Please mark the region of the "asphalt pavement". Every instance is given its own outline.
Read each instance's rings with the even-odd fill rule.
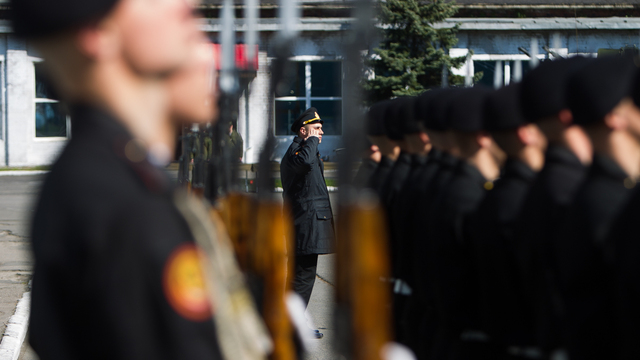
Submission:
[[[43,180],[46,175],[0,176],[0,334],[4,334],[10,319],[14,314],[18,302],[29,289],[29,280],[31,279],[33,263],[30,252],[29,233],[29,226],[38,192]],[[309,319],[309,325],[318,329],[324,334],[324,338],[313,341],[305,360],[332,360],[336,358],[333,349],[333,342],[335,333],[333,323],[334,287],[334,255],[320,255],[319,260],[316,281],[307,312]],[[38,358],[25,340],[20,352],[19,360],[38,360]],[[331,193],[332,203],[337,204],[336,193]]]

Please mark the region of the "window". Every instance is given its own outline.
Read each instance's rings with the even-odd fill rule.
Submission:
[[[483,72],[483,76],[481,80],[476,83],[493,88],[496,81],[500,82],[500,86],[507,85],[512,81],[517,80],[517,67],[521,66],[520,77],[524,76],[530,69],[529,61],[522,61],[518,60],[514,61],[505,60],[505,61],[498,60],[496,61],[474,60],[473,63],[474,69],[474,73]],[[498,79],[496,79],[496,70],[498,70]],[[521,64],[517,66],[516,61]]]
[[[294,62],[296,74],[294,80],[285,88],[276,93],[275,112],[275,127],[276,135],[296,135],[291,132],[290,127],[297,117],[308,108],[315,107],[323,121],[323,130],[326,135],[342,135],[342,64],[338,61]]]
[[[35,98],[35,117],[36,137],[40,138],[57,137],[68,137],[69,127],[69,120],[63,104],[59,102],[47,82],[43,74],[42,64],[35,62],[36,95]]]

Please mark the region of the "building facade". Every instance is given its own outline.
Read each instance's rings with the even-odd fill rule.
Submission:
[[[492,86],[508,84],[526,74],[532,56],[542,59],[576,54],[595,55],[599,50],[638,46],[640,42],[640,7],[635,1],[577,0],[567,4],[562,0],[458,0],[460,10],[457,16],[435,26],[442,27],[459,25],[459,43],[449,51],[452,56],[468,56],[464,67],[452,71],[461,75],[483,72],[482,83]],[[299,37],[293,47],[293,65],[291,86],[277,91],[274,105],[274,129],[278,144],[274,160],[279,161],[294,136],[289,129],[294,119],[309,106],[316,107],[324,121],[325,136],[320,147],[321,154],[329,160],[333,159],[343,140],[343,110],[348,104],[343,103],[343,40],[352,22],[350,0],[300,0],[301,16],[298,26]],[[47,165],[53,162],[73,132],[63,107],[46,87],[39,69],[41,60],[28,44],[14,38],[8,21],[0,19],[0,107],[0,166],[8,167]],[[277,0],[262,0],[260,4],[260,18],[256,26],[259,33],[259,68],[245,83],[239,106],[237,128],[244,140],[244,163],[256,163],[268,130],[270,64],[274,57],[274,40],[280,26],[277,20]],[[219,17],[222,0],[208,0],[202,7],[202,28],[215,43],[221,28]],[[247,27],[244,22],[242,1],[236,1],[236,26],[238,42],[243,42]],[[0,0],[0,15],[7,12],[7,1]]]

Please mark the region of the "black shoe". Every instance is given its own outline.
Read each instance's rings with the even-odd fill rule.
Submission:
[[[315,330],[314,337],[316,339],[322,339],[323,337],[323,333],[321,333],[317,330]]]

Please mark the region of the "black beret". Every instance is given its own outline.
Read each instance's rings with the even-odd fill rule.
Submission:
[[[458,88],[447,88],[436,92],[430,102],[428,110],[428,116],[425,122],[425,128],[435,131],[445,131],[451,128],[447,115],[447,111],[450,101],[465,90]]]
[[[527,123],[522,114],[520,99],[520,92],[521,86],[518,82],[499,89],[489,94],[485,102],[484,111],[484,124],[485,130],[492,131],[513,130]]]
[[[291,127],[292,132],[296,133],[305,125],[317,123],[323,123],[319,116],[315,107],[311,107],[301,114],[293,123]]]
[[[101,19],[111,11],[120,0],[11,0],[12,21],[13,29],[17,36],[27,38],[37,38],[49,35],[54,35],[60,32],[73,29]]]
[[[426,123],[431,120],[430,109],[431,101],[438,93],[439,89],[433,89],[425,92],[417,97],[414,102],[414,116],[417,122],[422,124],[425,128],[429,128]]]
[[[568,81],[567,96],[569,107],[572,112],[574,123],[583,125],[600,122],[604,119],[605,115],[615,108],[625,96],[630,98],[637,69],[632,56],[606,56],[592,61],[573,74]]]
[[[366,117],[367,135],[372,136],[382,136],[386,135],[384,123],[384,118],[387,105],[388,101],[382,101],[372,105],[369,110]]]
[[[543,62],[536,68],[528,73],[522,81],[521,100],[523,114],[528,121],[535,121],[552,116],[556,115],[562,110],[568,108],[566,97],[567,82],[572,73],[578,70],[591,60],[584,57],[577,56],[570,58]]]
[[[487,96],[491,93],[491,89],[481,86],[476,85],[475,87],[462,90],[459,94],[453,97],[449,102],[446,115],[450,122],[451,129],[461,132],[475,132],[484,130],[484,116],[483,112],[484,106]]]
[[[400,97],[390,101],[385,112],[385,116],[384,121],[386,132],[387,137],[393,140],[404,140],[404,133],[402,129],[401,123],[402,119],[399,119],[399,115],[398,106],[402,106]]]

